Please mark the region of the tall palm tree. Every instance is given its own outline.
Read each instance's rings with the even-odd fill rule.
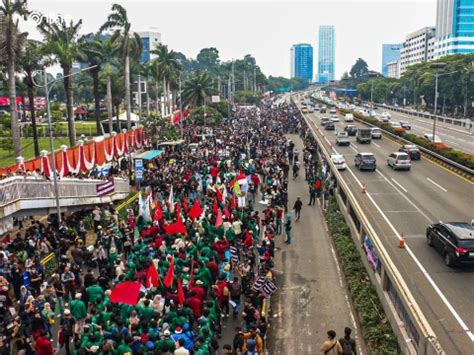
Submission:
[[[45,51],[50,54],[54,55],[62,68],[64,77],[63,81],[66,97],[69,138],[71,147],[76,144],[76,132],[74,119],[73,100],[73,90],[72,86],[73,80],[71,75],[73,62],[79,57],[80,47],[77,39],[82,20],[80,20],[75,24],[72,20],[68,23],[64,20],[50,23],[44,20],[38,27],[39,31],[42,33],[46,40]]]
[[[155,59],[150,62],[149,68],[150,70],[150,75],[152,79],[154,84],[155,100],[155,107],[156,115],[158,118],[159,114],[159,111],[160,107],[159,103],[160,93],[159,87],[161,79],[161,75],[158,64],[158,61],[159,60]]]
[[[18,111],[16,101],[16,87],[15,83],[16,63],[22,52],[27,35],[27,33],[20,33],[18,26],[18,19],[14,20],[16,16],[25,16],[27,13],[26,2],[13,0],[3,0],[0,4],[0,61],[6,63],[7,70],[8,90],[10,105],[12,135],[14,152],[17,157],[21,155],[20,133],[18,115]]]
[[[145,82],[146,94],[146,99],[147,117],[151,116],[150,115],[150,95],[149,97],[150,84],[149,80],[151,77],[152,71],[151,66],[152,66],[151,62],[146,62],[141,65],[140,70],[140,74],[143,78]]]
[[[19,64],[24,76],[23,81],[27,87],[27,91],[29,102],[32,127],[33,141],[35,156],[39,156],[40,154],[37,129],[36,120],[36,114],[34,104],[34,99],[36,88],[33,79],[34,72],[43,69],[45,65],[45,58],[42,44],[38,41],[29,39],[26,44],[26,49],[24,55],[19,58]]]
[[[135,32],[130,32],[131,24],[128,19],[127,12],[125,8],[118,4],[112,4],[112,12],[108,17],[105,23],[101,26],[100,31],[112,29],[115,30],[112,40],[115,42],[120,43],[121,54],[124,68],[125,98],[125,104],[127,119],[127,128],[131,129],[131,104],[130,81],[130,61],[137,61],[140,59],[143,48],[142,42],[140,36]]]
[[[213,91],[213,83],[211,78],[207,72],[197,72],[189,75],[188,80],[186,81],[182,95],[183,97],[183,101],[187,103],[195,106],[199,106],[205,104],[205,99],[211,95]]]
[[[169,98],[171,81],[174,74],[180,71],[182,67],[177,57],[177,53],[173,51],[174,50],[169,51],[167,45],[159,44],[155,50],[149,51],[152,53],[157,55],[157,64],[161,79],[163,82],[163,86],[165,105],[165,111],[162,115],[166,115],[168,110],[169,115],[172,110],[172,102]]]

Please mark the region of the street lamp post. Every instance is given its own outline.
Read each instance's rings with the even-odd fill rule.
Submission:
[[[54,150],[54,140],[52,127],[52,123],[50,103],[49,97],[50,91],[52,87],[55,83],[63,80],[64,78],[76,75],[82,72],[90,70],[98,66],[96,65],[89,67],[85,68],[77,72],[64,76],[54,79],[50,82],[48,82],[47,74],[46,69],[43,70],[44,84],[40,85],[36,83],[34,78],[36,73],[33,76],[33,84],[37,87],[44,88],[46,97],[47,115],[48,121],[49,139],[51,155],[51,162],[53,173],[53,181],[55,193],[55,199],[57,212],[57,216],[58,224],[61,223],[61,213],[59,197],[59,188],[57,175],[56,162],[56,158]]]
[[[433,129],[432,137],[434,143],[435,138],[437,119],[437,103],[439,94],[438,91],[438,81],[439,77],[452,74],[458,72],[456,71],[451,71],[453,72],[443,73],[435,73],[435,87],[434,108]],[[431,68],[440,69],[444,68],[447,64],[443,62],[437,62],[439,63],[434,63],[430,66]]]

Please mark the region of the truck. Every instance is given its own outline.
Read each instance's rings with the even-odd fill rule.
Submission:
[[[348,137],[348,133],[344,131],[340,132],[337,132],[336,137],[336,145],[341,146],[348,146],[350,145],[350,141]]]
[[[356,141],[359,143],[370,143],[372,138],[372,132],[371,128],[359,128],[357,131],[356,137]]]

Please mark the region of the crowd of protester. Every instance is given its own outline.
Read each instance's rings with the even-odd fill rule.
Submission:
[[[146,162],[143,177],[140,182],[141,197],[123,213],[116,211],[113,205],[99,206],[92,210],[67,216],[59,223],[54,219],[49,222],[34,221],[16,234],[4,239],[0,249],[0,354],[52,354],[57,351],[80,354],[263,354],[268,324],[266,309],[268,298],[275,290],[274,265],[275,237],[285,233],[287,242],[291,242],[292,216],[288,209],[288,177],[291,167],[302,159],[305,163],[305,177],[315,194],[320,194],[321,187],[316,188],[317,174],[323,167],[314,166],[315,148],[310,145],[301,155],[285,136],[286,132],[306,134],[301,127],[300,117],[290,105],[267,102],[257,107],[239,108],[232,118],[217,126],[209,127],[187,125],[184,130],[184,143],[170,147],[155,159]],[[119,285],[139,281],[142,286],[136,304],[114,302],[114,293]],[[241,325],[236,331],[232,344],[221,344],[220,339],[224,326],[230,317],[240,320]],[[41,261],[51,253],[55,255],[51,274]]]

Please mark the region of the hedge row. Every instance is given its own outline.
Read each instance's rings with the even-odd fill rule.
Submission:
[[[376,291],[362,262],[360,254],[351,236],[350,230],[344,221],[343,216],[339,209],[335,197],[331,197],[326,212],[326,218],[330,232],[335,242],[336,249],[341,261],[347,283],[353,299],[361,324],[363,336],[366,341],[371,353],[378,354],[401,354],[396,337],[386,316]]]

